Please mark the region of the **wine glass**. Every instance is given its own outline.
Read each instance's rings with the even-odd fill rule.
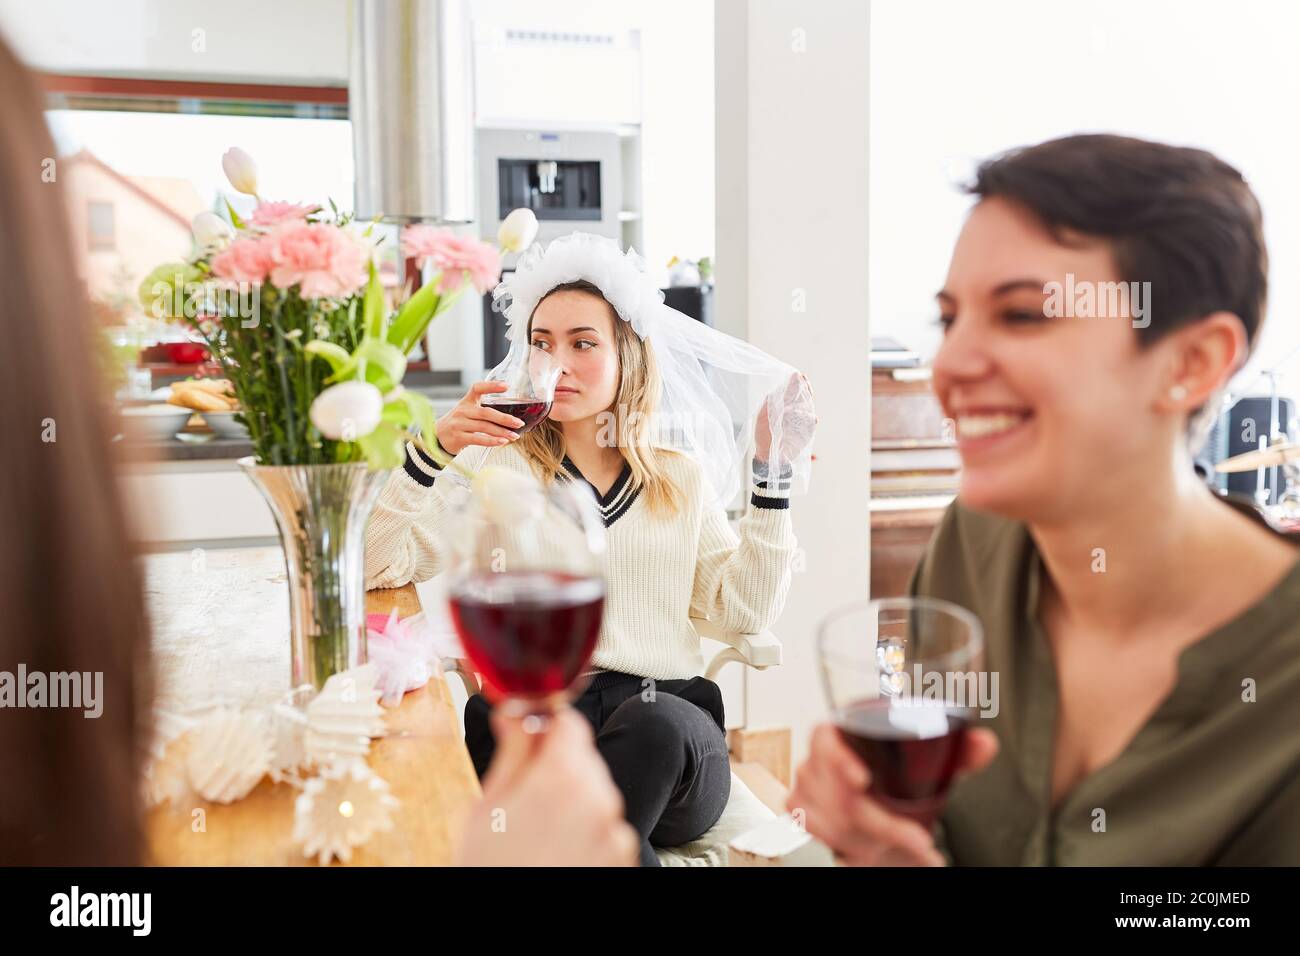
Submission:
[[[832,612],[819,626],[818,657],[829,705],[841,736],[871,770],[870,794],[888,809],[930,827],[942,812],[948,789],[960,763],[967,730],[982,709],[990,708],[988,675],[984,671],[984,640],[979,620],[966,609],[938,599],[905,597],[854,603]]]
[[[488,394],[481,399],[481,403],[522,420],[526,424],[516,432],[522,435],[532,430],[549,414],[554,400],[555,389],[562,370],[549,353],[535,346],[531,346],[526,350],[509,357],[489,374],[488,381],[504,381],[509,388],[505,392]]]
[[[452,532],[447,586],[453,624],[474,667],[503,699],[498,703],[508,715],[522,718],[525,731],[541,732],[558,709],[564,706],[586,686],[582,674],[597,644],[606,593],[604,573],[605,530],[591,489],[578,482],[553,482],[545,487],[532,476],[491,467],[478,475]]]

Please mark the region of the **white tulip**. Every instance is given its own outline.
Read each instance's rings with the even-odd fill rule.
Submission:
[[[532,244],[538,232],[539,224],[536,216],[530,208],[515,208],[502,222],[498,231],[498,245],[503,252],[514,253],[521,252]]]
[[[222,167],[231,185],[236,191],[257,197],[257,165],[248,153],[237,147],[230,147],[222,157]]]
[[[310,410],[310,419],[325,438],[333,440],[355,441],[373,432],[382,419],[383,397],[376,385],[359,381],[349,381],[336,384],[325,389],[313,401]]]
[[[201,212],[192,219],[192,228],[195,239],[200,248],[206,250],[224,248],[233,239],[234,230],[227,222],[213,212]]]

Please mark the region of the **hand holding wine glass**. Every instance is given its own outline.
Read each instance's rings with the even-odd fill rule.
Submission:
[[[856,603],[832,612],[819,628],[816,650],[834,725],[819,728],[789,805],[806,812],[805,826],[846,860],[867,864],[941,864],[929,832],[943,810],[951,784],[958,774],[984,767],[997,751],[997,741],[990,731],[972,727],[980,714],[996,714],[996,684],[984,670],[983,630],[977,618],[964,608],[935,598],[905,597]]]
[[[493,371],[488,379],[472,385],[469,391],[450,412],[440,417],[436,425],[438,443],[447,454],[456,455],[468,445],[495,447],[507,444],[536,427],[549,413],[554,400],[555,388],[562,370],[546,351],[530,347],[526,353],[508,360]]]
[[[828,846],[844,864],[856,866],[942,866],[944,861],[929,830],[909,817],[892,811],[868,794],[872,783],[871,770],[845,742],[837,726],[825,722],[814,729],[808,758],[797,769],[795,784],[786,804],[791,813],[802,812],[806,831]],[[967,731],[953,780],[982,769],[993,760],[999,747],[995,733],[982,727]]]
[[[505,411],[480,403],[483,396],[508,391],[508,384],[498,381],[482,381],[473,384],[463,398],[447,413],[439,417],[436,423],[437,444],[449,455],[456,455],[469,445],[492,447],[502,446],[516,439],[524,425],[524,421]]]

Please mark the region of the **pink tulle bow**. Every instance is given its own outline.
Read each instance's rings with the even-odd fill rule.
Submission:
[[[378,673],[377,685],[382,693],[381,703],[387,706],[397,706],[406,692],[423,688],[436,671],[435,664],[439,655],[434,630],[422,616],[400,620],[395,609],[387,618],[381,614],[367,614],[367,644],[369,661],[376,665]]]

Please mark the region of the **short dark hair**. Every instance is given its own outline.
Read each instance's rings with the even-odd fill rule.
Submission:
[[[1087,134],[1060,138],[1008,152],[983,163],[966,191],[982,199],[1002,197],[1028,208],[1062,242],[1067,230],[1102,239],[1110,245],[1124,281],[1150,281],[1152,311],[1149,325],[1136,329],[1142,344],[1149,344],[1176,329],[1222,309],[1234,313],[1242,320],[1249,343],[1254,344],[1266,309],[1268,263],[1259,203],[1239,171],[1205,150],[1174,146],[1111,134]]]

